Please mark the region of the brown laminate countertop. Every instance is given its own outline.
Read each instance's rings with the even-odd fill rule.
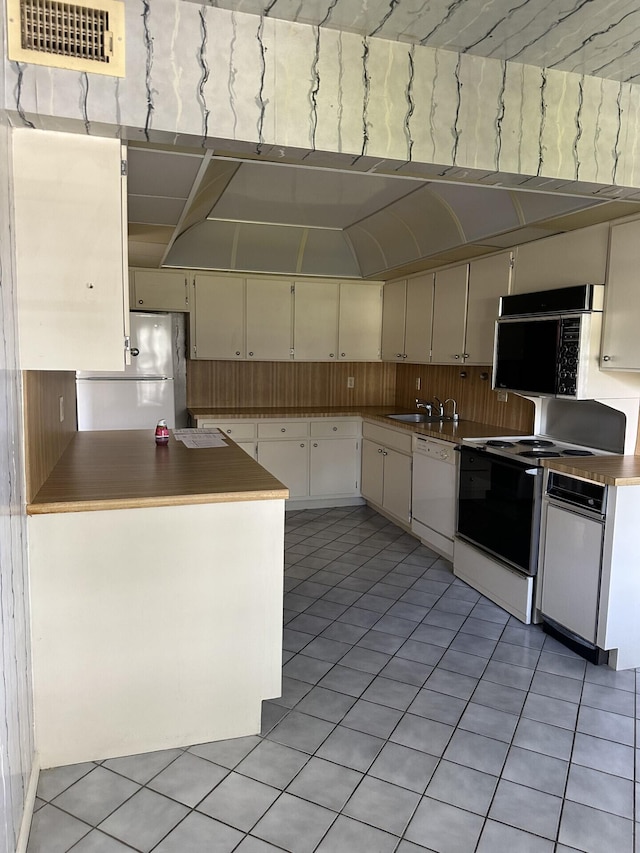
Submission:
[[[226,408],[202,407],[189,409],[193,419],[219,420],[281,418],[361,417],[378,422],[382,425],[452,442],[473,438],[526,435],[521,431],[463,419],[457,422],[447,421],[429,424],[406,424],[387,418],[389,414],[409,411],[395,406],[314,407],[258,407]],[[611,455],[560,460],[556,459],[540,460],[544,466],[560,472],[615,486],[640,485],[640,456],[626,455]]]
[[[379,422],[382,425],[449,441],[454,442],[467,438],[526,435],[524,432],[468,420],[434,422],[430,424],[407,424],[387,418],[388,414],[405,413],[410,410],[393,406],[316,407],[280,407],[206,408],[200,407],[188,409],[191,417],[196,420],[209,420],[220,421],[242,419],[254,420],[272,418],[290,419],[297,418],[317,418],[360,417]]]
[[[560,473],[574,476],[611,486],[627,486],[640,485],[640,455],[612,455],[610,456],[584,457],[568,459],[554,459],[542,460],[544,466]]]
[[[27,508],[28,515],[36,514],[153,507],[288,498],[288,489],[232,442],[226,447],[189,449],[171,435],[167,446],[155,446],[153,430],[123,430],[119,431],[93,431],[76,433],[48,478]]]

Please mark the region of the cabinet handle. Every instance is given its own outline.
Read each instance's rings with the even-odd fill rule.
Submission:
[[[345,358],[346,357],[346,353],[344,352],[343,352],[340,354],[342,358]]]
[[[396,356],[398,358],[402,358],[402,354],[401,353],[397,353]]]
[[[382,451],[382,452],[384,456],[388,455],[387,451],[385,450]]]
[[[281,432],[284,433],[286,432],[286,428],[281,428]]]
[[[335,425],[332,429],[333,431],[337,431],[338,428]]]
[[[228,434],[232,434],[232,430],[231,429],[227,429],[226,432]]]
[[[407,358],[407,354],[403,354],[403,359],[406,359]]]
[[[611,356],[607,355],[604,355],[602,359],[603,361],[607,362],[611,360]]]
[[[454,357],[457,361],[458,360],[460,359],[460,355],[459,354],[455,354]]]
[[[313,447],[317,448],[319,446],[317,445],[319,444],[315,443],[314,442]]]
[[[305,446],[304,442],[303,444],[302,442],[300,445],[301,448],[304,448]]]
[[[335,354],[334,353],[330,353],[330,358],[334,358],[335,356]]]
[[[463,359],[467,359],[469,356],[469,354],[467,353],[463,353],[462,357]]]
[[[251,357],[253,357],[254,353],[253,352],[249,352],[248,355]]]
[[[383,453],[383,449],[381,448],[379,448],[377,452],[381,454]]]
[[[240,354],[240,351],[236,351],[236,356],[240,356],[241,352]]]
[[[144,300],[140,299],[139,301],[138,299],[138,304],[141,305],[145,304],[144,303]]]

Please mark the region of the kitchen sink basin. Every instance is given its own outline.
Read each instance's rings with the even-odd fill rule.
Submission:
[[[389,414],[385,417],[405,423],[438,423],[450,420],[452,418],[445,417],[441,417],[437,415],[430,415],[417,412],[415,413],[409,413]]]

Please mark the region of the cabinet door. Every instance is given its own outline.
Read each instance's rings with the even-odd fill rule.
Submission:
[[[15,252],[20,360],[22,370],[90,370],[123,371],[125,366],[124,338],[128,331],[129,294],[125,284],[127,277],[126,251],[124,243],[126,232],[126,190],[121,172],[123,158],[120,140],[74,134],[19,128],[11,131],[12,154]]]
[[[361,490],[362,496],[381,506],[383,501],[384,455],[384,447],[374,442],[365,439],[362,443],[362,459],[361,482]]]
[[[192,314],[192,357],[200,359],[234,359],[243,358],[245,354],[244,327],[245,286],[243,279],[205,274],[197,274],[194,281],[194,310]]]
[[[405,357],[404,342],[405,330],[406,280],[397,280],[385,284],[383,288],[382,342],[382,361],[402,361]]]
[[[640,370],[640,337],[638,333],[640,316],[638,305],[638,247],[640,243],[640,221],[634,221],[611,227],[610,255],[605,298],[604,322],[601,369],[617,369]]]
[[[294,356],[296,360],[323,361],[338,360],[338,314],[339,284],[333,281],[303,282],[296,281],[294,287]]]
[[[538,240],[518,246],[516,254],[512,289],[512,293],[523,293],[563,287],[585,283],[603,283],[605,279],[609,225],[605,223]]]
[[[469,266],[469,280],[465,344],[466,364],[481,365],[491,365],[493,361],[493,352],[495,324],[498,315],[499,297],[509,293],[511,270],[511,252],[507,252],[497,255],[472,261]]]
[[[146,270],[130,270],[130,282],[134,292],[133,308],[140,310],[150,310],[184,312],[189,311],[189,278],[186,271]]]
[[[408,362],[417,363],[429,363],[431,355],[434,286],[434,273],[428,273],[408,280],[407,284],[405,334],[405,346],[404,353]]]
[[[309,495],[316,496],[353,495],[357,493],[358,489],[359,457],[359,440],[351,438],[337,439],[315,440],[311,442],[310,459],[310,484]]]
[[[285,485],[289,489],[290,497],[303,497],[309,495],[308,441],[292,440],[258,441],[257,461],[268,471]]]
[[[390,449],[384,449],[384,482],[382,507],[390,513],[408,525],[411,519],[412,458]]]
[[[350,361],[375,361],[381,359],[382,295],[382,284],[362,284],[350,282],[340,282],[338,330],[339,334],[338,353],[339,359]]]
[[[467,264],[441,271],[435,273],[433,327],[431,361],[436,364],[464,364],[464,341],[468,272]]]
[[[547,505],[546,528],[542,572],[542,613],[559,624],[592,643],[596,640],[600,585],[603,526],[601,522],[581,516],[552,505]]]
[[[291,290],[291,281],[283,279],[247,279],[246,328],[247,358],[272,361],[279,360],[290,360],[293,334],[292,323],[293,300]]]

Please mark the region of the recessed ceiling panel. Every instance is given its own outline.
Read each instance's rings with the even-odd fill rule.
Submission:
[[[143,195],[187,199],[203,159],[203,155],[190,155],[159,150],[145,149],[130,146],[127,153],[128,165],[127,192],[131,195]]]
[[[501,189],[479,187],[450,183],[430,184],[431,191],[442,199],[452,211],[459,223],[466,242],[470,242],[487,235],[513,229],[522,224],[509,192]]]
[[[420,186],[422,182],[336,171],[250,162],[243,163],[231,180],[223,195],[215,204],[209,218],[260,223],[294,224],[301,226],[342,229],[380,209]]]
[[[213,223],[205,221],[195,226],[178,236],[170,249],[164,262],[164,266],[183,268],[222,270],[233,270],[233,252],[237,227],[234,223]]]
[[[163,198],[131,195],[128,200],[128,208],[129,222],[175,226],[178,222],[185,205],[184,199]]]
[[[245,224],[238,225],[238,235],[234,266],[236,270],[291,273],[295,273],[298,268],[302,240],[304,236],[304,229],[296,228],[285,228],[269,225]]]
[[[345,232],[320,229],[308,229],[300,264],[300,273],[304,275],[340,277],[361,277],[361,271],[350,243],[345,236]]]

